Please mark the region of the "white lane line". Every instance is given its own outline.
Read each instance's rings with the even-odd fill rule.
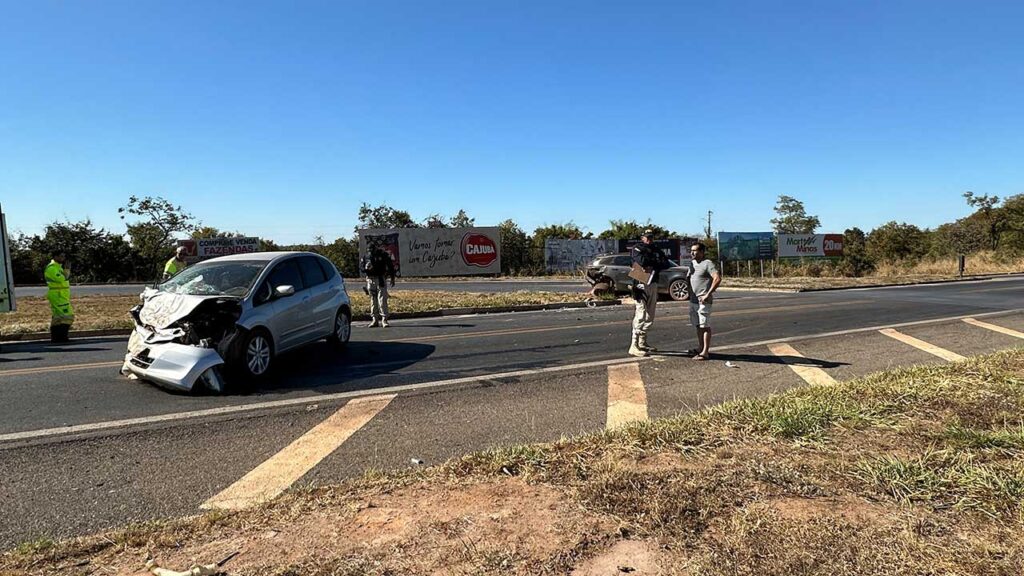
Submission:
[[[225,407],[95,423],[12,433],[0,435],[0,443],[96,432],[133,426],[146,425],[197,418],[245,413],[260,410],[321,403],[379,394],[398,393],[467,384],[501,378],[517,377],[636,362],[635,357],[604,360],[538,369],[489,374],[382,388],[373,390],[345,392]],[[715,350],[730,350],[770,345],[776,343],[793,342],[877,331],[883,329],[927,325],[960,320],[970,317],[978,318],[1000,316],[1024,312],[1023,308],[955,316],[802,335],[720,346]],[[374,364],[359,365],[368,368]]]
[[[923,351],[948,361],[960,361],[965,359],[965,357],[953,352],[897,331],[893,329],[883,329],[878,332]]]
[[[648,420],[646,393],[638,362],[608,367],[608,400],[606,428],[609,429],[632,422]]]
[[[284,491],[330,454],[388,405],[395,395],[384,395],[353,399],[332,415],[230,486],[201,505],[201,509],[239,510],[272,500]]]
[[[776,356],[779,357],[799,376],[810,385],[815,385],[824,386],[837,384],[837,381],[820,367],[808,364],[801,364],[799,360],[793,360],[793,358],[805,358],[802,354],[790,345],[782,343],[768,345],[768,349]]]
[[[88,433],[140,425],[147,425],[198,418],[239,414],[261,410],[330,402],[383,394],[394,394],[473,383],[504,378],[512,378],[605,366],[638,361],[634,358],[618,358],[568,365],[488,374],[382,388],[370,390],[359,390],[248,404],[127,419],[4,434],[0,436],[0,443],[7,442],[29,440],[54,436]]]
[[[1017,331],[1012,329],[997,325],[980,321],[973,318],[964,318],[963,322],[976,326],[1014,337],[1024,339],[1024,332]]]

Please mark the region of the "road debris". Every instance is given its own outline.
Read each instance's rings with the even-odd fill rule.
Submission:
[[[411,458],[410,463],[413,465],[423,465],[424,461],[420,459],[416,458]]]
[[[730,361],[726,361],[724,365],[728,368],[739,368],[739,366],[735,364],[734,364]]]

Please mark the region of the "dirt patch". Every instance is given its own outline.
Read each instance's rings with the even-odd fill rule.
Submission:
[[[871,521],[879,521],[892,513],[892,511],[860,498],[849,495],[841,495],[835,497],[819,498],[782,497],[758,504],[771,508],[780,518],[791,521],[808,521],[825,517],[837,518],[848,522],[861,523]]]
[[[581,565],[571,572],[571,576],[611,576],[629,574],[635,576],[649,576],[661,573],[660,562],[660,554],[656,546],[648,542],[640,541],[623,540],[615,543],[608,549],[584,561]]]
[[[585,513],[560,489],[511,478],[483,482],[436,485],[417,484],[382,494],[349,500],[345,506],[320,506],[296,515],[288,514],[255,533],[247,529],[244,517],[238,518],[233,527],[218,533],[212,543],[199,538],[165,550],[146,545],[131,555],[122,554],[104,563],[106,571],[124,575],[140,574],[146,556],[154,556],[162,566],[181,570],[196,564],[214,563],[233,553],[239,553],[224,567],[234,574],[270,574],[284,566],[367,566],[379,563],[408,572],[426,574],[445,568],[452,573],[486,571],[491,565],[522,573],[529,573],[528,567],[538,562],[557,562],[560,554],[588,540],[590,534],[610,531],[612,524],[597,515]],[[399,563],[393,560],[396,549],[401,551]]]

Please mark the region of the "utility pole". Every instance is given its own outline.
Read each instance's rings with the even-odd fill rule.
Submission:
[[[707,219],[707,224],[705,230],[705,235],[707,239],[710,239],[712,230],[711,223],[711,217],[713,212],[709,209]]]

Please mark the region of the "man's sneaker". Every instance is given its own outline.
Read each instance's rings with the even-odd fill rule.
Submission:
[[[371,323],[366,326],[369,328],[378,327],[381,325],[376,319],[371,322]]]
[[[390,325],[387,319],[383,319],[381,323],[381,326],[384,328],[388,328]]]

